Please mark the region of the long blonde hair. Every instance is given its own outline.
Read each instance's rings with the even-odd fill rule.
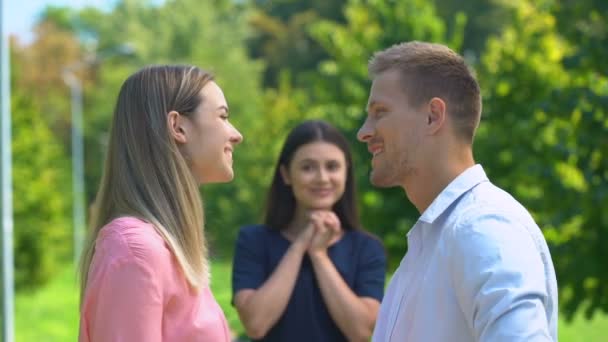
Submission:
[[[173,110],[185,116],[191,116],[202,100],[200,93],[205,84],[214,79],[210,74],[194,66],[170,65],[146,66],[129,77],[121,87],[116,104],[102,180],[94,204],[88,238],[82,255],[80,268],[81,300],[86,288],[89,269],[95,250],[96,239],[102,227],[113,219],[122,216],[134,216],[151,223],[163,238],[175,256],[189,284],[196,290],[207,285],[209,276],[202,204],[197,184],[184,157],[170,134],[166,115]]]

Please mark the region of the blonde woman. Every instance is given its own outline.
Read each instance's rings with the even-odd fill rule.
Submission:
[[[79,341],[229,341],[230,337],[225,317],[210,291],[202,205],[198,189],[201,184],[230,181],[233,177],[232,162],[232,149],[242,141],[242,136],[228,121],[229,111],[223,93],[210,74],[194,66],[161,65],[146,67],[129,77],[122,85],[115,109],[104,173],[96,200],[89,239],[84,251],[81,266],[81,297]]]

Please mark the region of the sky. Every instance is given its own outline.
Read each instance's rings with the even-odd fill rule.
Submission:
[[[20,40],[25,41],[30,40],[32,35],[31,30],[33,25],[45,7],[50,5],[57,6],[65,6],[75,8],[80,8],[88,6],[92,6],[110,10],[117,1],[115,0],[1,0],[4,4],[4,8],[3,19],[7,21],[5,27],[9,34],[15,34],[19,36]]]

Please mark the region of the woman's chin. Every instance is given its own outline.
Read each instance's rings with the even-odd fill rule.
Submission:
[[[309,210],[332,210],[335,203],[331,202],[323,203],[318,202],[320,203],[309,203],[309,205],[307,206]]]
[[[226,183],[231,182],[234,178],[234,173],[232,168],[226,168],[226,169],[213,176],[208,175],[201,177],[199,181],[200,185],[211,184],[222,183]]]

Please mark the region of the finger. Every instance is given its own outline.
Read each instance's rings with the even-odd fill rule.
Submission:
[[[331,221],[332,220],[331,215],[331,211],[324,211],[321,215],[324,223],[327,224],[329,224]]]
[[[340,220],[337,214],[333,212],[331,214],[332,219],[333,217],[334,223],[335,221],[337,225],[340,225]]]
[[[340,230],[340,223],[336,215],[332,212],[331,212],[326,215],[324,222],[333,232],[336,232]]]
[[[311,222],[309,222],[306,226],[303,231],[301,231],[298,237],[300,239],[309,243],[311,239],[315,232],[315,228],[313,223]]]
[[[318,223],[322,222],[323,218],[323,217],[322,213],[316,211],[312,213],[311,213],[310,217],[309,217],[311,221]]]

